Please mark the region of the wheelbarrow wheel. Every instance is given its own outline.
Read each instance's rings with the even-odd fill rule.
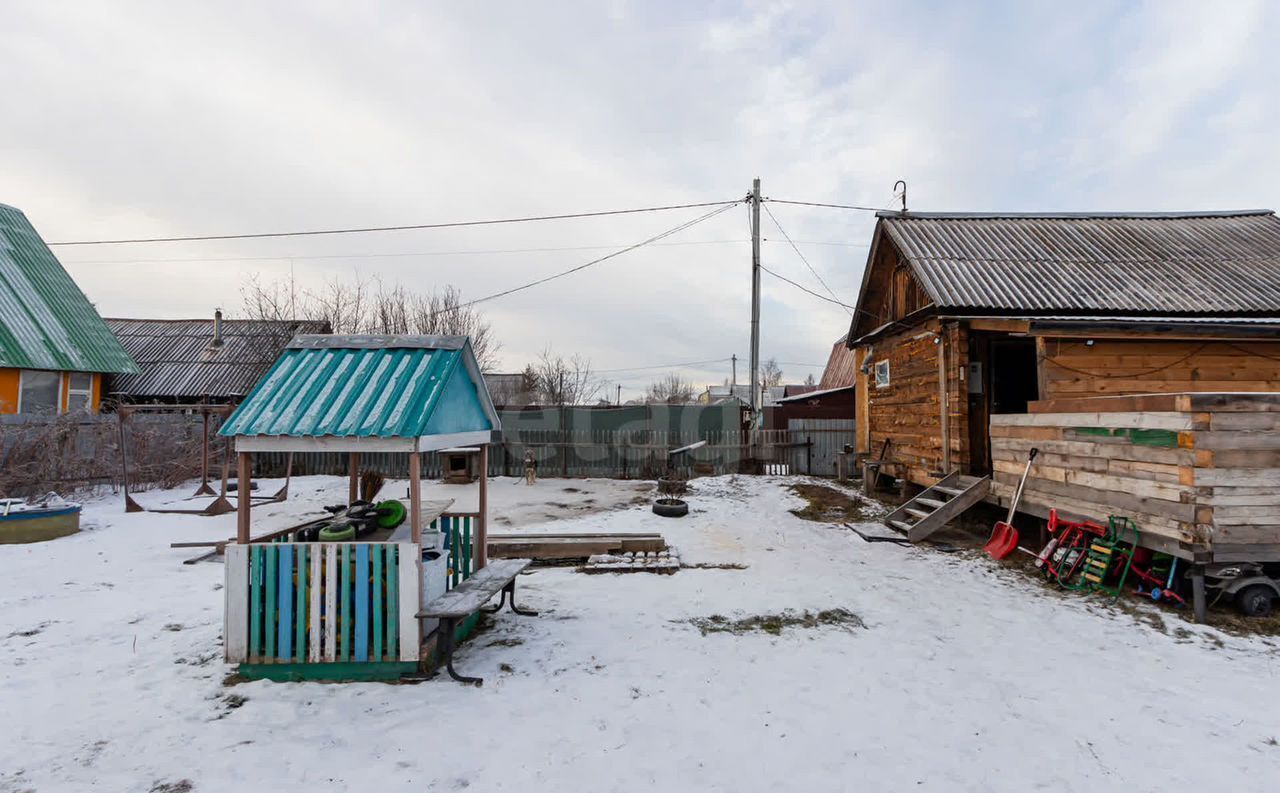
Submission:
[[[1271,613],[1274,600],[1274,593],[1271,588],[1263,584],[1255,584],[1245,587],[1236,594],[1235,601],[1237,608],[1241,614],[1251,617],[1263,617]]]

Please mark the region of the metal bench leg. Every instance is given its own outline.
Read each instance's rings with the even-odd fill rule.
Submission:
[[[495,613],[500,611],[507,601],[508,592],[508,588],[504,587],[501,591],[501,598],[498,605],[489,607],[490,606],[482,607],[480,610],[485,613]],[[512,599],[512,604],[514,609],[514,599]]]
[[[441,637],[441,652],[444,657],[446,669],[451,678],[461,683],[474,685],[478,687],[482,685],[484,678],[463,676],[455,670],[453,665],[454,635],[457,625],[457,619],[442,618],[440,623]]]
[[[515,600],[515,579],[512,580],[504,589],[504,596],[509,591],[510,597],[511,610],[515,613],[526,616],[537,616],[538,612],[535,610],[523,609],[517,606]]]

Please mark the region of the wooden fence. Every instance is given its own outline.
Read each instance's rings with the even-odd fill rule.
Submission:
[[[227,661],[254,664],[336,664],[392,662],[417,662],[419,585],[414,543],[269,543],[226,546],[227,603],[226,652]]]
[[[416,615],[423,597],[418,561],[421,546],[403,542],[296,542],[282,532],[249,545],[231,544],[226,547],[224,650],[227,661],[242,664],[241,671],[248,676],[281,679],[391,679],[418,667],[422,636]],[[446,590],[455,587],[474,573],[473,539],[477,514],[445,513],[430,524],[429,530],[442,533],[448,560]],[[459,625],[459,641],[473,630],[478,617]]]
[[[673,471],[686,475],[769,472],[833,476],[835,455],[854,440],[853,420],[822,420],[792,421],[802,426],[780,430],[695,432],[552,430],[503,431],[489,450],[489,476],[522,476],[526,451],[533,451],[539,477],[596,477],[630,479],[652,479]],[[348,460],[345,453],[294,455],[294,474],[346,475]],[[361,455],[361,468],[397,478],[407,477],[407,457],[397,454],[369,453]],[[278,452],[255,454],[255,468],[262,476],[283,476],[287,456]],[[423,461],[422,476],[429,479],[441,477],[441,455],[426,454]],[[705,440],[706,445],[674,457],[667,452]]]

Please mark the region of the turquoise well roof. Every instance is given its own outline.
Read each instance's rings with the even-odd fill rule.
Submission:
[[[410,438],[498,430],[498,420],[466,336],[359,336],[297,335],[218,433],[224,436],[373,439]]]

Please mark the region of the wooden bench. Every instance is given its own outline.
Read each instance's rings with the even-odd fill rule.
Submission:
[[[423,607],[416,615],[417,619],[437,618],[441,621],[438,631],[441,652],[449,675],[456,681],[480,686],[483,682],[483,678],[462,676],[455,671],[452,661],[457,624],[478,611],[493,613],[498,611],[509,601],[512,612],[533,617],[537,612],[517,607],[515,601],[515,580],[531,563],[531,559],[503,559],[492,561],[450,591]],[[495,608],[483,608],[485,603],[500,592],[503,598]]]

